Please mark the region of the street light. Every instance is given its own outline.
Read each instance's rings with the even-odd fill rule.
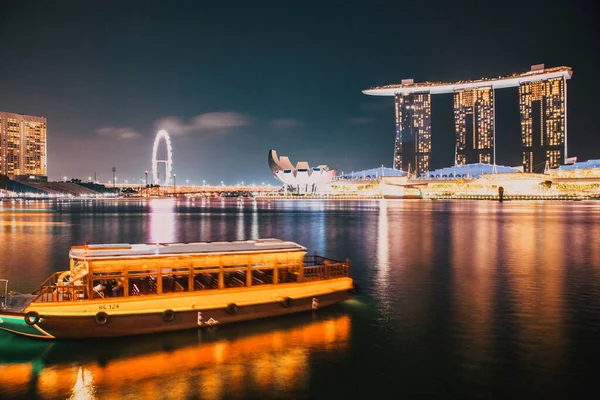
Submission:
[[[145,173],[145,181],[147,187],[148,185],[148,170],[146,170]]]

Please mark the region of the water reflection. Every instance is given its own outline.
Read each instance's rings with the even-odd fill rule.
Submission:
[[[69,231],[69,225],[62,221],[56,221],[53,212],[13,212],[4,204],[0,216],[0,278],[6,278],[18,275],[19,280],[11,290],[31,290],[48,274],[49,256],[49,251],[18,251],[22,249],[46,249],[52,245],[52,233],[62,234]],[[24,204],[16,205],[22,207],[31,207],[31,210],[40,210],[40,204]]]
[[[148,239],[148,243],[171,243],[176,241],[176,237],[177,221],[175,211],[176,199],[152,199],[149,204],[150,212],[150,230]]]
[[[256,200],[255,200],[253,204],[252,213],[251,228],[251,232],[250,239],[251,239],[255,240],[260,238],[259,234],[259,230],[258,217],[259,217],[258,210],[258,206]]]
[[[388,282],[388,275],[390,266],[389,263],[390,254],[389,249],[389,240],[390,242],[388,224],[389,219],[388,214],[388,200],[381,200],[380,203],[377,228],[377,262],[378,266],[377,275],[378,290],[384,292],[387,290]]]
[[[97,358],[90,348],[89,360],[76,361],[85,354],[73,354],[74,361],[70,362],[68,353],[63,355],[65,360],[43,366],[36,365],[37,361],[7,364],[0,364],[0,389],[4,396],[16,398],[35,395],[42,398],[103,399],[118,399],[132,396],[136,398],[156,398],[158,393],[162,393],[161,398],[181,399],[195,396],[210,399],[225,397],[248,397],[248,389],[260,393],[293,393],[306,387],[310,367],[309,358],[312,353],[344,351],[348,347],[351,325],[349,316],[345,315],[322,320],[292,325],[289,329],[274,329],[264,332],[245,335],[226,331],[221,339],[216,332],[198,331],[200,335],[210,336],[206,339],[200,338],[199,343],[136,355],[135,351],[144,352],[144,346],[148,346],[149,339],[141,340],[140,345],[133,344],[126,357],[105,361]],[[84,350],[77,343],[72,351]],[[119,346],[113,341],[113,352]],[[59,351],[70,350],[62,347]],[[164,338],[150,339],[160,341]]]
[[[236,223],[237,227],[236,238],[238,240],[242,240],[246,239],[244,229],[244,221],[245,215],[243,209],[243,208],[238,205],[239,209],[239,210],[237,214]]]
[[[351,310],[353,332],[349,360],[333,352],[330,358],[319,358],[325,344],[291,346],[279,351],[272,344],[259,356],[246,349],[239,355],[229,345],[239,338],[220,340],[203,331],[203,349],[212,348],[206,367],[192,365],[190,374],[169,375],[178,389],[170,392],[171,382],[156,378],[141,380],[122,372],[140,396],[156,391],[161,397],[194,396],[259,397],[258,387],[276,391],[281,387],[298,388],[299,398],[326,390],[338,397],[345,389],[348,398],[360,392],[361,382],[369,382],[370,391],[388,387],[392,381],[411,397],[430,387],[454,388],[456,393],[470,393],[474,390],[484,398],[506,390],[536,398],[559,397],[575,385],[575,376],[583,376],[594,368],[600,358],[597,333],[600,329],[600,202],[545,202],[409,201],[395,200],[373,201],[260,201],[239,207],[235,199],[196,200],[190,203],[171,199],[154,202],[66,202],[40,203],[42,208],[56,208],[56,214],[23,216],[4,215],[5,226],[0,226],[0,277],[9,278],[11,290],[32,289],[53,271],[66,267],[69,246],[93,238],[95,243],[161,241],[224,240],[277,237],[298,242],[309,249],[337,259],[351,258],[353,279],[362,287],[358,297],[361,307]],[[88,368],[96,388],[109,383],[106,366],[143,356],[132,351],[113,361],[99,355],[83,361],[65,359],[45,365],[12,361],[12,380],[2,380],[0,398],[5,384],[25,394],[28,386],[52,391],[52,374],[69,377],[69,385],[62,385],[57,397],[69,397],[79,375],[82,388],[89,380],[79,367]],[[156,360],[162,369],[168,353],[155,349],[142,354],[164,354]],[[287,362],[300,372],[290,378],[284,373]],[[205,357],[203,350],[192,350],[189,357]],[[172,349],[187,347],[177,343]],[[182,361],[169,359],[175,366]],[[364,398],[373,393],[361,392]]]

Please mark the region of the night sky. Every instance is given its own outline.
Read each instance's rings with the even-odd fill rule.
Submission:
[[[198,183],[275,182],[268,169],[267,154],[271,147],[292,160],[328,165],[344,172],[392,164],[395,129],[392,98],[367,96],[361,90],[414,77],[415,81],[472,79],[528,71],[532,64],[544,63],[548,67],[565,65],[573,67],[573,77],[568,83],[568,117],[569,155],[584,160],[600,157],[600,130],[596,121],[600,112],[599,13],[594,1],[486,1],[294,2],[239,2],[35,1],[0,1],[0,110],[47,117],[48,121],[48,169],[50,179],[96,176],[106,182],[115,166],[119,180],[138,181],[151,166],[152,143],[158,127],[166,127],[171,134],[177,183]],[[498,164],[520,165],[520,134],[517,87],[496,91]],[[437,95],[432,100],[433,168],[453,164],[454,141],[452,95]]]

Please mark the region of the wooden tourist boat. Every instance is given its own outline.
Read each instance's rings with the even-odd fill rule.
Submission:
[[[14,294],[8,292],[8,282],[0,279],[0,329],[27,336],[51,339],[125,336],[212,326],[317,309],[348,299],[354,291],[353,281],[349,276],[349,261],[342,262],[315,255],[307,257],[306,248],[296,243],[277,239],[243,241],[154,244],[116,244],[73,246],[70,251],[70,270],[55,273],[30,294]]]

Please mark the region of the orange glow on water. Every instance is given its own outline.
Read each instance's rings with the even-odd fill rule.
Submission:
[[[41,398],[104,399],[116,399],[127,397],[133,387],[137,398],[153,398],[158,393],[166,393],[169,399],[188,398],[190,393],[202,393],[202,398],[216,399],[230,393],[244,397],[243,391],[249,378],[254,382],[253,386],[263,391],[296,389],[306,384],[309,366],[309,355],[313,350],[320,351],[342,350],[347,347],[350,335],[351,321],[349,316],[342,316],[333,319],[311,323],[288,330],[277,330],[230,340],[222,339],[212,343],[200,343],[169,351],[163,350],[148,354],[112,360],[101,366],[96,360],[85,363],[66,363],[45,367],[36,375],[31,363],[0,365],[0,389],[16,396],[25,396],[28,387],[35,378],[37,394]]]

